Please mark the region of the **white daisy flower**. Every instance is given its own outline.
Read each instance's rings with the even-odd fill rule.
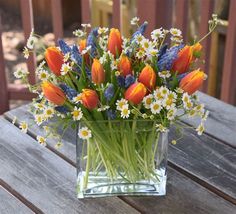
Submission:
[[[45,119],[44,115],[40,114],[36,114],[38,115],[35,115],[35,120],[34,120],[39,127],[45,120]]]
[[[169,92],[169,89],[167,87],[163,86],[162,85],[159,89],[160,92],[163,97],[167,96]]]
[[[44,110],[45,107],[44,104],[40,103],[34,103],[34,107],[38,110]]]
[[[145,51],[141,49],[137,52],[136,53],[136,57],[139,59],[143,59],[141,58],[145,57]]]
[[[90,130],[86,127],[81,127],[83,128],[79,129],[78,135],[81,139],[86,140],[87,140],[92,137],[91,130]]]
[[[128,109],[128,105],[127,105],[123,106],[123,107],[121,111],[121,118],[128,118],[130,114],[130,110]]]
[[[144,103],[144,107],[147,109],[150,109],[150,105],[151,105],[153,99],[153,95],[151,94],[148,95],[144,97],[142,102]]]
[[[75,106],[73,111],[71,113],[73,117],[73,120],[76,121],[80,120],[83,116],[83,114],[81,110],[81,108],[78,108]]]
[[[44,113],[43,113],[45,118],[52,118],[54,116],[55,110],[51,107],[46,107],[48,108],[44,109]]]
[[[96,110],[100,112],[108,110],[110,107],[110,106],[109,106],[106,105],[102,106]]]
[[[171,28],[170,31],[171,35],[176,37],[180,37],[182,34],[181,30],[180,30],[176,28]]]
[[[70,53],[69,52],[65,54],[63,60],[65,62],[67,62],[70,58]]]
[[[163,106],[168,110],[174,108],[175,108],[176,104],[175,103],[175,99],[173,99],[166,97],[163,102]]]
[[[190,102],[190,95],[189,97],[188,93],[185,92],[182,97],[182,100],[184,105],[188,102]]]
[[[204,131],[205,130],[204,125],[202,122],[196,129],[198,135],[202,135],[202,134]]]
[[[16,78],[20,78],[20,79],[25,77],[30,73],[28,71],[22,68],[18,68],[14,73],[14,75]]]
[[[133,25],[138,25],[138,23],[140,19],[137,17],[133,17],[135,18],[132,18],[130,22],[132,26]]]
[[[36,42],[37,42],[37,38],[33,35],[34,31],[34,29],[32,29],[32,30],[26,44],[26,47],[31,50],[33,49]]]
[[[164,79],[169,78],[171,75],[170,71],[166,70],[158,72],[159,77],[160,77]]]
[[[201,116],[202,121],[206,121],[206,119],[207,119],[209,115],[209,111],[207,109],[204,114],[202,116],[202,118]]]
[[[171,37],[171,41],[175,43],[175,44],[179,44],[183,43],[183,39],[181,39],[177,37]]]
[[[28,59],[30,54],[29,51],[30,50],[26,47],[24,47],[23,51],[23,55],[25,59]]]
[[[151,112],[154,114],[159,114],[162,108],[161,103],[162,102],[156,101],[154,102],[152,102],[150,106]]]
[[[98,33],[99,35],[104,34],[106,34],[107,33],[109,29],[105,27],[99,27],[98,29]]]
[[[87,35],[86,34],[84,31],[83,31],[79,29],[78,29],[74,31],[73,30],[73,35],[77,36],[77,37],[81,38]]]
[[[137,36],[136,34],[134,41],[138,42],[137,43],[137,44],[141,44],[144,39],[145,41],[145,37],[143,35],[139,34]]]
[[[82,102],[82,93],[79,94],[73,98],[73,102],[77,104]]]
[[[47,70],[44,70],[42,69],[38,71],[37,75],[40,80],[48,80],[48,79],[50,75]]]
[[[193,108],[198,112],[203,113],[204,111],[204,109],[205,105],[203,104],[199,104]]]
[[[80,25],[84,28],[91,28],[91,24],[89,23],[86,24],[84,23]]]
[[[188,102],[184,103],[183,104],[185,109],[189,110],[193,108],[193,103],[189,100]]]
[[[128,101],[126,99],[122,98],[123,99],[117,100],[116,104],[117,108],[117,110],[122,111],[123,107],[127,105],[128,105]]]
[[[167,112],[167,116],[168,120],[172,121],[173,119],[174,121],[177,111],[177,109],[176,108],[172,108]]]
[[[145,38],[145,40],[144,38],[141,42],[141,47],[146,51],[150,49],[153,49],[153,45],[152,42]]]
[[[151,32],[151,38],[155,41],[161,38],[165,38],[164,37],[163,29],[161,28],[157,29],[156,29]]]
[[[167,132],[168,131],[167,127],[165,127],[161,124],[157,124],[156,127],[158,132]]]
[[[154,92],[154,96],[155,100],[160,101],[162,101],[164,98],[163,94],[161,93],[160,88],[158,90],[157,88]]]
[[[65,75],[72,69],[69,63],[64,63],[63,65],[62,63],[61,71],[61,75]]]
[[[180,88],[176,88],[175,91],[176,93],[180,94],[184,93],[184,90]]]
[[[20,128],[23,133],[27,133],[28,128],[28,124],[24,121],[23,120],[20,124],[19,128]]]
[[[43,146],[46,146],[46,139],[45,138],[41,136],[37,136],[36,138],[38,143]]]
[[[91,48],[91,46],[90,46],[86,47],[86,48],[82,50],[81,55],[83,55],[87,53],[88,53]]]
[[[188,117],[191,118],[191,117],[195,117],[197,112],[196,111],[195,109],[191,109],[188,113]]]

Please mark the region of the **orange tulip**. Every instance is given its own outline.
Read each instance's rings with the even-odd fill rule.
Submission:
[[[63,59],[63,54],[57,49],[59,48],[54,47],[50,47],[46,49],[45,54],[45,58],[47,62],[48,66],[53,73],[58,76],[61,75],[61,69],[63,62],[64,64]]]
[[[49,82],[46,81],[42,83],[42,89],[43,93],[47,100],[59,106],[63,105],[64,104],[66,100],[66,96],[62,90],[60,88]]]
[[[180,88],[184,90],[186,92],[191,95],[192,94],[200,88],[203,83],[204,79],[205,81],[206,76],[204,72],[199,70],[194,70],[185,76],[180,82]]]
[[[83,40],[80,40],[79,44],[79,48],[80,54],[86,47],[86,39],[82,39]]]
[[[108,50],[115,56],[120,55],[120,54],[122,50],[122,40],[121,35],[118,29],[111,28],[108,40]]]
[[[149,90],[153,90],[156,84],[156,74],[152,67],[148,65],[146,65],[142,70],[140,74],[138,79],[139,81],[140,82],[144,84]]]
[[[100,84],[104,82],[105,80],[105,73],[102,65],[99,61],[98,59],[94,59],[93,62],[91,69],[91,71],[92,81],[96,84]]]
[[[128,57],[123,55],[120,60],[119,65],[118,63],[118,68],[122,76],[126,76],[130,74],[131,76],[132,74],[132,72],[131,63]]]
[[[91,110],[97,107],[99,100],[98,96],[96,92],[96,91],[89,89],[84,89],[81,96],[82,103],[87,109]]]
[[[195,58],[200,58],[201,54],[202,46],[200,43],[196,43],[196,44],[192,46],[193,56],[193,60],[197,59]]]
[[[143,99],[146,94],[147,90],[145,86],[143,85],[145,84],[139,83],[134,83],[126,90],[125,95],[125,99],[135,104],[139,104]]]
[[[177,73],[180,74],[187,72],[187,71],[192,60],[193,54],[192,50],[192,46],[190,46],[186,45],[183,49],[179,51],[177,59],[173,62],[172,70],[175,72],[179,72]]]

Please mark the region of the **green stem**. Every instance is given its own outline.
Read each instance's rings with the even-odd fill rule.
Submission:
[[[84,180],[84,189],[86,189],[88,184],[88,179],[90,167],[91,158],[90,153],[90,140],[88,140],[87,143],[87,157],[86,168]]]

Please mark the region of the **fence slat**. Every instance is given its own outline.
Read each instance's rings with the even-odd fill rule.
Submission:
[[[23,27],[25,38],[26,39],[28,38],[33,28],[34,28],[33,17],[32,0],[22,0],[20,1],[21,7],[21,14]],[[29,81],[31,84],[35,84],[36,81],[35,76],[36,58],[34,53],[31,53],[30,56],[27,61],[28,71],[30,72],[29,77]]]
[[[1,15],[0,17],[0,78],[1,76],[0,81],[0,115],[2,114],[9,109],[8,94],[7,85],[7,81],[5,71],[5,67],[3,51],[2,42],[2,30]]]
[[[59,40],[57,39],[63,37],[63,21],[62,8],[62,4],[61,0],[51,0],[51,4],[52,20],[53,30],[55,37],[55,41]]]
[[[208,31],[208,20],[211,19],[212,14],[214,10],[214,0],[201,0],[200,13],[201,21],[200,19],[199,31],[200,37],[204,36]],[[211,35],[204,40],[201,43],[204,48],[205,54],[205,63],[202,67],[206,74],[209,74],[209,69],[211,45]],[[205,81],[203,87],[202,86],[202,91],[207,92],[208,85],[208,81]]]
[[[91,23],[91,11],[90,4],[90,0],[81,0],[81,19],[82,23]]]
[[[226,43],[224,57],[223,75],[221,89],[221,99],[226,102],[233,104],[234,104],[236,97],[235,99],[236,93],[236,88],[235,84],[236,80],[236,73],[235,75],[236,69],[236,21],[235,16],[236,6],[236,2],[235,0],[231,0],[230,2],[229,21],[228,30],[227,28]]]
[[[176,0],[175,3],[175,27],[180,29],[181,30],[183,35],[183,39],[186,40],[188,31],[188,10],[189,12],[188,6],[189,1],[187,0]]]
[[[113,7],[112,20],[112,24],[114,28],[122,29],[121,28],[121,1],[119,0],[113,0]]]
[[[137,0],[137,16],[140,18],[141,22],[146,21],[148,21],[148,27],[146,33],[146,35],[150,35],[150,32],[156,28],[162,27],[167,29],[171,27],[172,23],[172,15],[173,1],[171,0],[164,0],[166,1],[160,0],[147,0],[145,1],[141,0]]]

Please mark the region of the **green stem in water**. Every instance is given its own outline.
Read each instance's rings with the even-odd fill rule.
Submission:
[[[88,179],[90,168],[91,157],[90,154],[90,140],[88,140],[87,143],[87,157],[86,168],[84,180],[84,188],[87,188],[88,183]]]

